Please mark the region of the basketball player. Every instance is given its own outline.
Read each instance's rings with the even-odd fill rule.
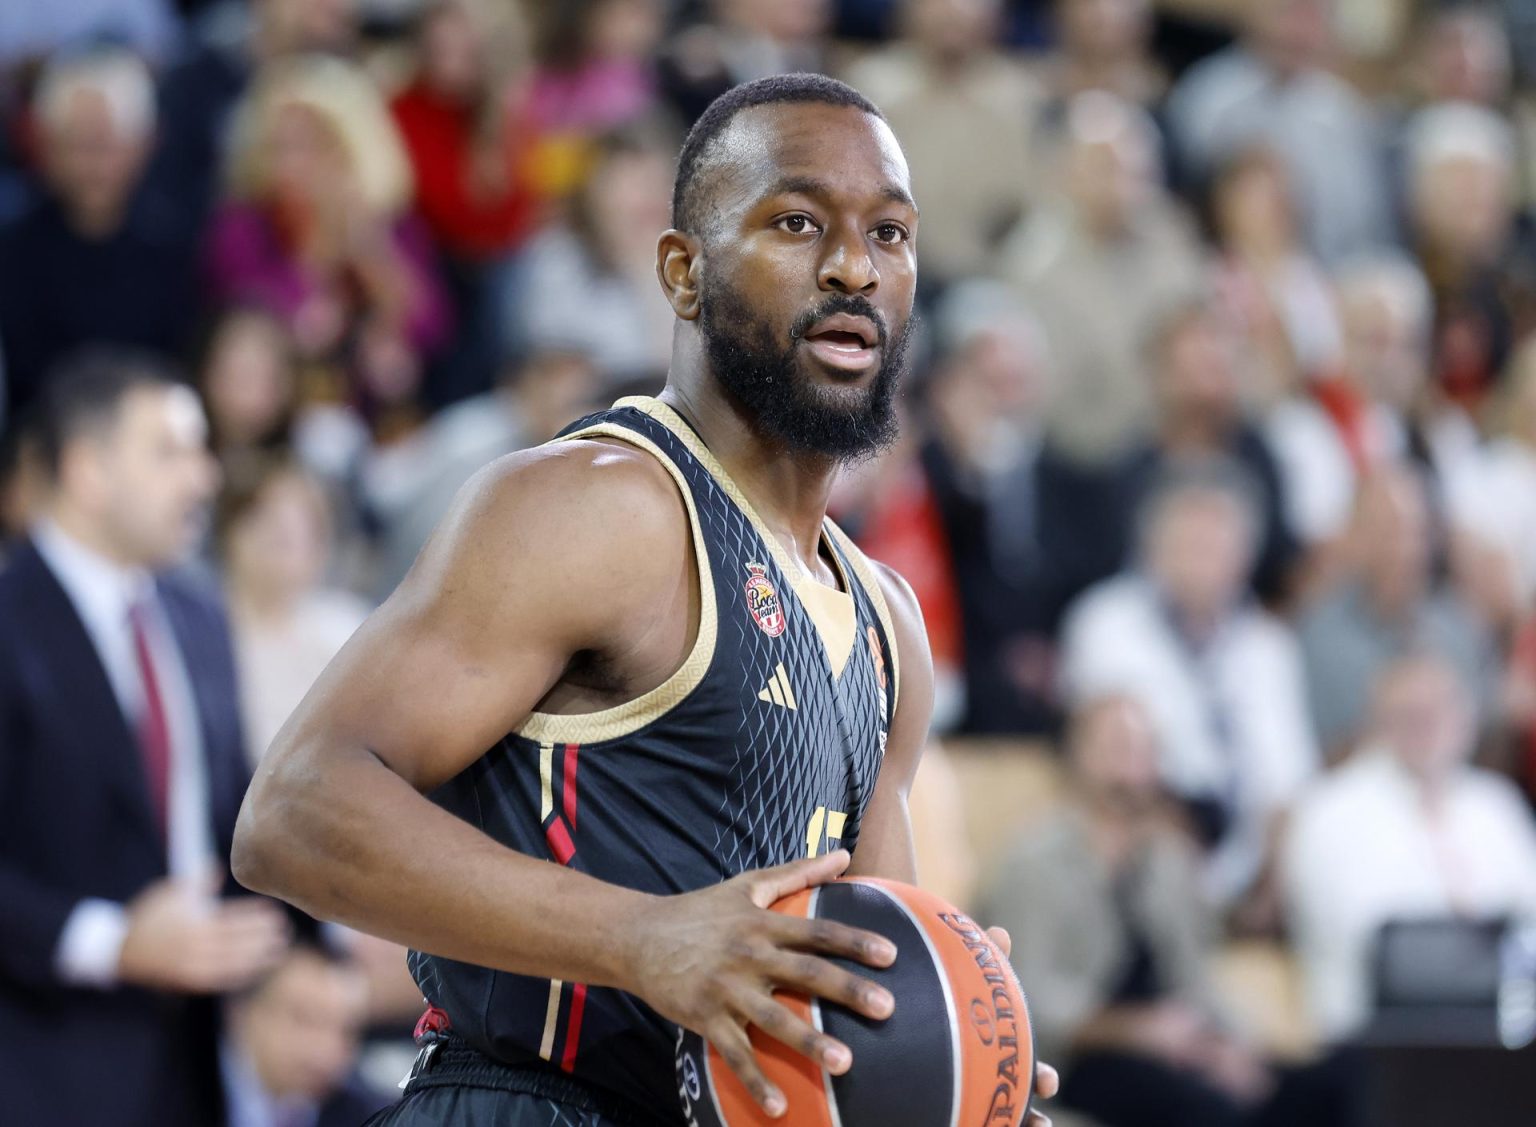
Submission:
[[[412,947],[411,968],[430,1005],[406,1099],[380,1123],[534,1126],[682,1123],[673,1061],[679,1025],[708,1037],[770,1116],[782,1115],[785,1100],[759,1070],[746,1034],[750,1025],[841,1073],[852,1065],[849,1051],[771,999],[775,986],[813,993],[879,1020],[899,1004],[882,988],[821,956],[888,966],[896,954],[884,938],[828,922],[792,920],[764,910],[782,896],[848,872],[916,880],[906,797],[928,729],[933,677],[918,607],[902,579],[868,560],[824,516],[838,464],[869,454],[894,436],[893,398],[911,327],[917,217],[904,156],[880,113],[847,85],[799,74],[739,86],[714,102],[691,131],[679,159],[672,229],[659,237],[657,276],[676,314],[673,367],[660,398],[628,400],[578,423],[552,444],[494,462],[465,489],[399,589],[347,645],[276,740],[242,809],[234,866],[242,884]],[[1041,1069],[1043,1095],[1054,1092],[1055,1073]]]

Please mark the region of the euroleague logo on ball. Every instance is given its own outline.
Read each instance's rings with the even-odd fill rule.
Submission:
[[[775,588],[766,575],[766,568],[762,563],[750,562],[744,565],[749,575],[744,587],[749,612],[760,629],[771,638],[781,636],[787,627],[787,622],[780,598]]]

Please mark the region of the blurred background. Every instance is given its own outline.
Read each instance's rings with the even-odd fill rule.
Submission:
[[[680,137],[711,99],[737,82],[796,69],[836,74],[880,104],[906,149],[920,206],[920,331],[899,446],[844,475],[833,515],[917,589],[938,668],[935,737],[912,799],[925,883],[1011,933],[1042,1050],[1066,1078],[1057,1122],[1105,1127],[1536,1125],[1536,391],[1536,2],[1526,0],[10,0],[0,5],[0,505],[14,582],[0,609],[0,917],[0,1038],[79,1028],[79,1059],[16,1070],[43,1123],[341,1127],[391,1096],[421,1004],[396,947],[219,892],[219,840],[182,849],[180,825],[239,801],[214,771],[158,792],[170,850],[133,869],[139,831],[83,800],[56,811],[86,847],[65,869],[26,832],[49,717],[122,704],[113,726],[57,735],[70,786],[88,790],[94,761],[176,744],[176,686],[226,699],[234,779],[247,774],[328,659],[401,577],[456,490],[491,458],[544,441],[588,409],[663,385],[673,320],[653,275]],[[74,543],[164,544],[165,520],[210,506],[192,567],[222,590],[235,667],[197,656],[165,593],[162,617],[106,643],[88,608],[118,583]],[[39,553],[66,589],[98,650],[69,645],[22,580]],[[95,423],[146,377],[184,379],[200,402],[206,437],[185,393],[121,412],[106,446]],[[79,1111],[87,1071],[106,1110]]]

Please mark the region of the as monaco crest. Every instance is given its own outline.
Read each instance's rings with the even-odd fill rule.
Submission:
[[[766,567],[759,563],[747,563],[748,578],[744,588],[749,611],[759,628],[770,637],[778,637],[785,631],[787,624],[785,614],[777,591],[766,575]]]

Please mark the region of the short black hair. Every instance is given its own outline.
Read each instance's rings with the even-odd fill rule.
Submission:
[[[696,232],[705,219],[696,181],[708,149],[742,110],[762,105],[807,103],[856,108],[883,121],[885,117],[874,104],[852,87],[836,79],[814,73],[792,73],[759,79],[733,87],[713,101],[690,129],[680,152],[672,202],[672,224],[678,230]]]
[[[41,467],[52,481],[58,478],[65,448],[82,434],[112,424],[124,399],[133,391],[146,386],[184,386],[186,382],[171,363],[154,353],[129,349],[96,349],[76,353],[58,364],[46,376],[42,392],[34,406],[26,429]]]

